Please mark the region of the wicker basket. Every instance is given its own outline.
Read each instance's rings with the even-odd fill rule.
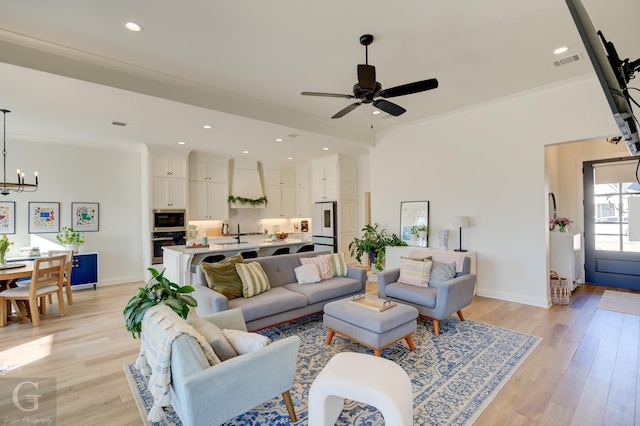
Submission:
[[[567,279],[559,277],[559,275],[554,271],[550,271],[550,277],[551,299],[553,304],[570,304],[571,287],[570,287]]]

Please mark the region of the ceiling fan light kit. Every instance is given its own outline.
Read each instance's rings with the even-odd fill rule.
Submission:
[[[334,119],[342,117],[363,104],[371,104],[375,107],[393,116],[399,116],[406,112],[406,109],[392,102],[376,98],[390,98],[412,94],[434,89],[438,87],[438,82],[435,78],[409,83],[383,90],[381,84],[376,81],[376,75],[375,66],[368,64],[368,46],[373,42],[374,38],[372,34],[365,34],[360,37],[360,44],[365,46],[365,64],[358,64],[357,69],[358,82],[352,87],[353,95],[318,92],[301,92],[301,95],[307,96],[334,97],[348,99],[358,99],[358,101],[351,104],[339,111],[330,118]]]

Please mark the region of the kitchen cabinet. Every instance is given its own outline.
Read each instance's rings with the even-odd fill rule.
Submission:
[[[295,201],[296,205],[295,216],[301,218],[307,218],[311,216],[309,180],[309,166],[305,165],[300,165],[296,167]]]
[[[228,177],[228,160],[222,159],[215,161],[204,158],[192,157],[189,162],[189,220],[227,220],[229,216],[228,201],[229,192]]]
[[[296,216],[296,209],[295,172],[288,170],[264,169],[265,192],[268,202],[261,215],[264,218],[291,218]]]
[[[190,220],[228,220],[228,183],[193,181],[189,181],[189,197],[190,201],[189,216]]]
[[[150,178],[150,184],[151,202],[152,208],[165,208],[169,207],[174,208],[186,209],[187,199],[187,181],[182,179]]]
[[[337,201],[338,197],[337,174],[337,160],[329,159],[330,160],[320,159],[322,160],[317,160],[312,163],[312,190],[313,199],[315,202],[332,201]]]
[[[70,285],[72,286],[87,285],[93,285],[94,289],[95,289],[98,282],[98,253],[92,252],[94,253],[78,253],[73,256],[73,260]]]
[[[187,159],[186,157],[163,154],[156,154],[152,153],[149,160],[150,176],[159,177],[169,177],[187,179]]]

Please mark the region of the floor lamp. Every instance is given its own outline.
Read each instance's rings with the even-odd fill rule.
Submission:
[[[455,249],[454,251],[459,252],[464,252],[468,251],[466,249],[462,249],[462,228],[468,228],[469,226],[469,221],[468,217],[464,216],[457,216],[457,226],[459,226],[459,249]]]

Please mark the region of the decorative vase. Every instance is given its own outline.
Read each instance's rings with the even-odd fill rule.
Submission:
[[[77,244],[65,244],[66,249],[68,250],[72,250],[74,252],[78,252],[79,250],[79,245]]]
[[[439,230],[439,248],[442,250],[448,250],[448,246],[449,230],[446,230],[442,229],[444,230]]]
[[[6,266],[6,250],[0,250],[0,267],[2,267]]]
[[[563,224],[558,224],[559,228],[559,232],[567,232],[567,226]]]

